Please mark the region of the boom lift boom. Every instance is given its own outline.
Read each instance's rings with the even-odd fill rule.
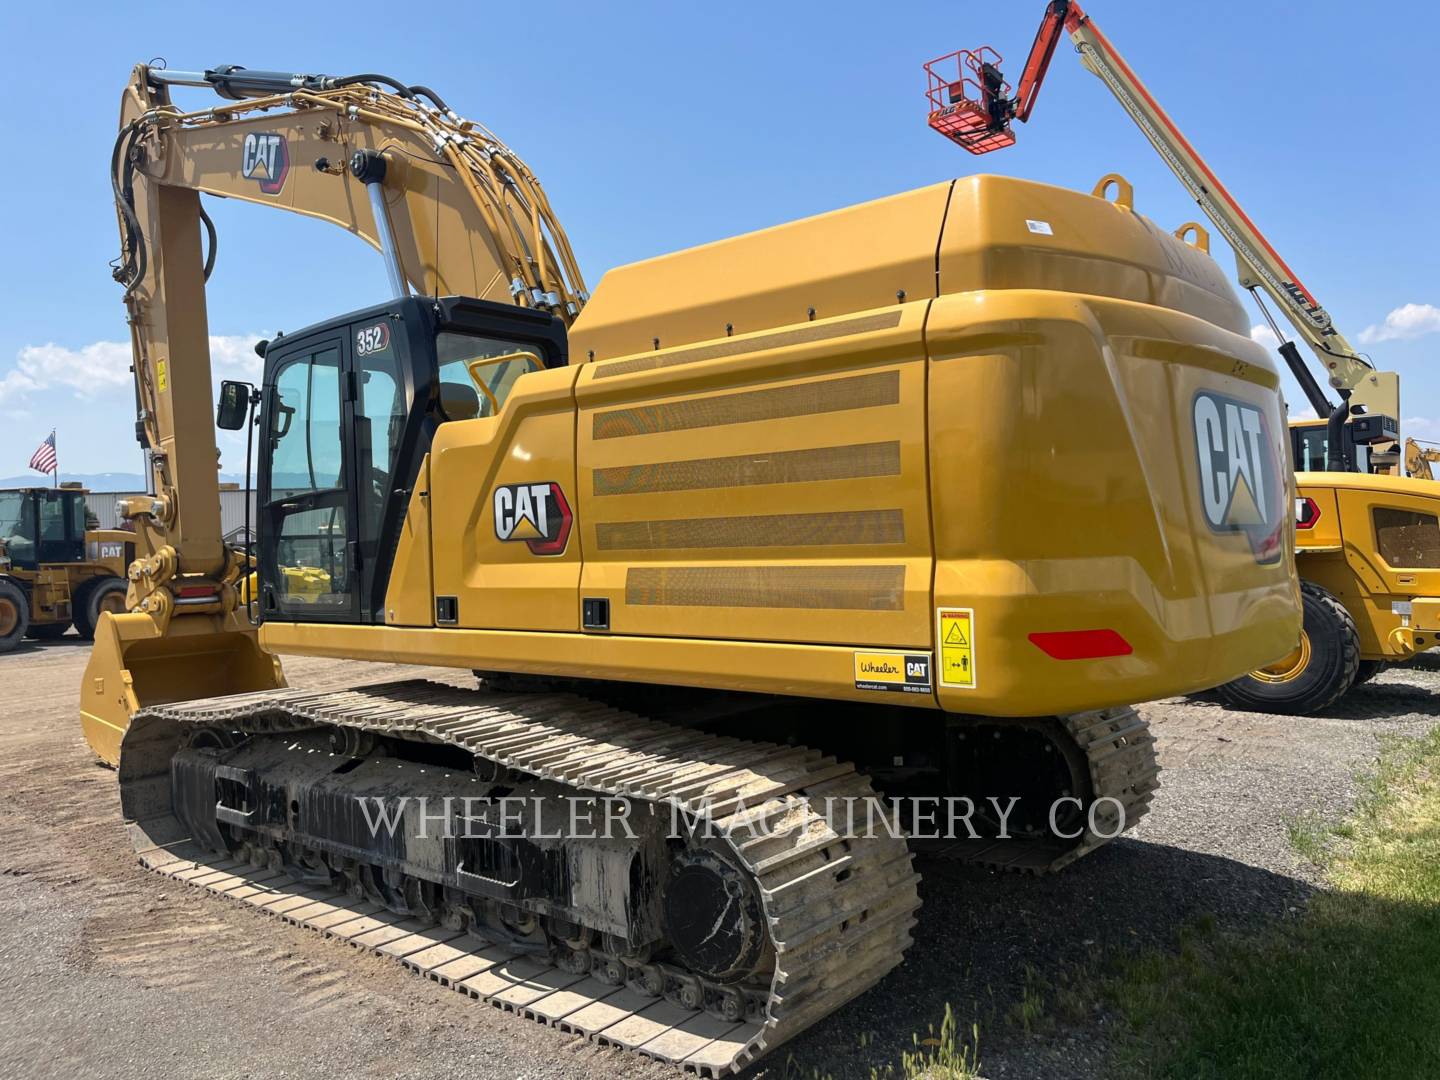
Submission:
[[[1239,283],[1252,293],[1280,343],[1279,351],[1319,417],[1330,421],[1330,469],[1345,469],[1338,431],[1351,413],[1362,410],[1388,419],[1375,441],[1398,440],[1399,385],[1396,373],[1379,371],[1350,344],[1316,297],[1297,277],[1082,7],[1071,0],[1050,0],[1027,59],[1018,90],[1012,96],[998,66],[1002,57],[989,47],[948,54],[926,64],[931,126],[972,153],[983,154],[1014,144],[1013,122],[1028,122],[1059,39],[1068,32],[1084,66],[1101,79],[1235,253]],[[1311,374],[1293,342],[1286,339],[1262,300],[1261,293],[1271,298],[1306,345],[1314,352],[1342,401],[1333,404]],[[1203,231],[1197,237],[1209,249]]]

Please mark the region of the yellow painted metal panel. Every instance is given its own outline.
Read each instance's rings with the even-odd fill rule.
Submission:
[[[945,709],[1004,714],[1027,713],[1062,700],[1073,710],[1203,688],[1244,672],[1251,657],[1293,649],[1298,627],[1290,548],[1292,501],[1285,464],[1286,430],[1268,357],[1250,339],[1185,315],[1127,301],[1019,289],[941,297],[933,304],[925,335],[930,349],[929,426],[936,565],[935,608],[974,609],[973,687],[937,684]],[[1248,531],[1214,531],[1204,519],[1193,403],[1203,390],[1250,404],[1262,416],[1271,490],[1264,492],[1265,526]],[[1084,660],[1056,661],[1029,640],[1029,634],[1114,629],[1133,646],[1129,655]],[[1190,343],[1191,349],[1163,349],[1164,342]]]
[[[428,454],[420,466],[401,528],[386,594],[385,607],[385,622],[392,625],[431,626],[434,621],[431,542],[429,472],[430,459]]]
[[[504,485],[558,484],[573,507],[575,490],[575,412],[573,386],[580,367],[562,367],[531,372],[519,377],[498,416],[441,424],[430,455],[430,502],[434,595],[457,597],[459,626],[499,629],[578,630],[581,547],[578,534],[573,531],[562,554],[536,556],[521,538],[501,540],[497,534],[494,506],[495,489]]]
[[[778,327],[802,327],[809,319],[826,320],[895,303],[899,292],[912,301],[935,296],[935,253],[952,182],[946,182],[610,270],[605,274],[572,330],[571,362],[627,356],[665,348],[724,338],[728,325],[737,336]]]
[[[925,444],[924,302],[811,324],[827,333],[769,331],[720,339],[718,349],[695,345],[643,355],[657,362],[606,374],[629,360],[584,365],[578,384],[579,525],[586,557],[582,593],[611,600],[611,631],[622,634],[826,643],[858,647],[929,647],[930,539]],[[856,446],[878,447],[879,467],[846,458]],[[652,481],[669,476],[699,478],[699,482]],[[686,358],[682,364],[665,363],[674,353]]]
[[[829,699],[877,701],[877,692],[858,689],[854,684],[854,650],[840,646],[586,634],[283,623],[267,622],[260,632],[263,647],[281,653],[588,678],[614,679],[668,685],[705,687]],[[880,696],[884,704],[935,708],[935,697],[921,693],[896,693]]]

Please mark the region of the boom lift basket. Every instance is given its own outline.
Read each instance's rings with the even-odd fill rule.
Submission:
[[[983,46],[976,50],[959,50],[926,63],[929,126],[973,154],[979,155],[1013,145],[1016,140],[1010,126],[1007,107],[1011,89],[1000,74],[999,66],[1003,58],[989,46]]]

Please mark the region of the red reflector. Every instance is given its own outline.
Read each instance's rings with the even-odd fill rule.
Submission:
[[[1073,631],[1032,633],[1028,635],[1029,640],[1052,658],[1060,660],[1077,660],[1130,655],[1133,651],[1131,645],[1116,631],[1109,629],[1095,629]]]
[[[177,598],[193,598],[203,596],[213,596],[217,595],[218,591],[214,586],[188,586],[180,587],[177,591]]]

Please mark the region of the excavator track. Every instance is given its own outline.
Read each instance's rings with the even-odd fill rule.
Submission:
[[[137,852],[146,868],[397,961],[439,984],[508,1011],[710,1077],[739,1070],[873,986],[901,962],[916,920],[918,880],[904,839],[886,834],[847,837],[837,833],[821,811],[827,800],[875,798],[870,781],[851,766],[814,749],[741,740],[657,722],[572,694],[499,694],[412,681],[342,691],[314,692],[286,689],[153,707],[134,717],[119,764],[122,802]],[[204,729],[271,737],[334,729],[457,747],[507,770],[581,792],[680,808],[716,823],[759,891],[773,964],[767,992],[718,1009],[710,989],[686,996],[687,973],[665,964],[648,966],[658,980],[620,979],[486,935],[485,930],[417,919],[340,886],[302,882],[251,851],[210,850],[195,841],[170,804],[172,757],[190,735]],[[1104,843],[1121,805],[1126,828],[1144,812],[1156,786],[1153,739],[1132,710],[1112,708],[1060,720],[1084,756],[1094,794],[1117,800],[1077,839],[951,842],[940,855],[1030,873],[1056,869]],[[736,840],[724,827],[741,819],[784,823],[784,827]]]
[[[922,849],[931,857],[986,866],[991,869],[1036,875],[1056,872],[1132,828],[1146,814],[1160,783],[1155,736],[1133,707],[1120,706],[1054,718],[1046,723],[1058,723],[1063,730],[1050,735],[1066,741],[1076,759],[1073,766],[1077,783],[1076,798],[1088,787],[1088,797],[1081,800],[1087,811],[1071,831],[1077,835],[952,840]]]
[[[874,985],[901,961],[915,923],[918,878],[903,838],[842,838],[813,807],[824,800],[874,797],[868,778],[818,751],[731,739],[652,722],[572,695],[489,695],[417,681],[316,694],[286,689],[156,707],[136,715],[124,745],[120,767],[122,801],[142,863],[153,870],[400,961],[440,983],[504,1009],[711,1077],[738,1070]],[[328,888],[310,889],[273,868],[254,868],[223,853],[205,852],[190,840],[168,803],[170,759],[186,726],[277,733],[316,726],[346,728],[448,743],[517,772],[614,797],[682,806],[722,827],[736,814],[786,820],[786,829],[732,843],[731,852],[752,876],[760,892],[774,963],[767,999],[730,1018],[628,985],[615,985],[453,929],[424,925]]]

